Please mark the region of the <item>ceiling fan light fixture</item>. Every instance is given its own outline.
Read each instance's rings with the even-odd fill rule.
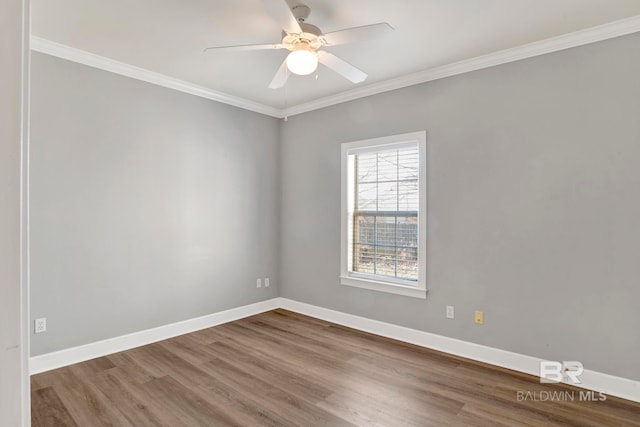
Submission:
[[[317,55],[305,42],[295,47],[293,51],[289,53],[286,59],[287,67],[291,73],[299,75],[308,75],[312,73],[317,69],[318,63],[318,59]]]

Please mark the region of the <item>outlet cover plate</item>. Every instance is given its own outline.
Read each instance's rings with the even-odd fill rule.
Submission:
[[[34,320],[34,333],[41,333],[46,331],[46,318],[39,318]]]
[[[455,314],[454,313],[454,306],[448,306],[450,305],[446,306],[446,317],[449,319],[454,319]]]
[[[475,311],[475,317],[474,315],[475,323],[478,324],[482,325],[484,322],[484,318],[483,311]]]

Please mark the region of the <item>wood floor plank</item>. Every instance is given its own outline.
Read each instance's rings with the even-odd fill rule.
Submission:
[[[172,413],[184,422],[187,426],[200,426],[204,427],[215,426],[225,427],[226,426],[238,426],[242,425],[236,422],[226,414],[200,397],[192,390],[184,386],[172,378],[167,376],[149,381],[145,386],[150,395],[158,399],[168,407]]]
[[[540,384],[536,377],[355,330],[279,309],[193,333],[32,376],[32,417],[34,426],[230,426],[448,426],[619,426],[640,427],[640,404],[608,396],[605,401],[559,400],[545,402],[518,398],[518,391],[579,394],[580,390],[564,384]]]
[[[262,335],[252,336],[245,336],[244,332],[238,333],[230,332],[228,338],[235,347],[260,359],[270,360],[274,363],[278,364],[284,369],[289,369],[293,372],[302,372],[307,378],[310,383],[317,384],[329,389],[335,386],[336,382],[341,382],[341,387],[346,387],[350,382],[367,381],[367,378],[355,378],[343,369],[346,365],[346,361],[336,362],[338,361],[328,362],[321,358],[316,357],[310,361],[309,353],[301,352],[296,348],[289,348],[270,341],[264,342]],[[346,378],[350,380],[345,382]]]
[[[105,356],[78,363],[74,365],[74,369],[77,374],[86,377],[92,376],[104,371],[116,367],[113,363],[109,358]]]
[[[120,352],[107,356],[118,370],[124,372],[128,377],[129,381],[142,384],[159,377],[164,376],[164,373],[160,372],[156,372],[156,375],[149,371],[155,370],[155,367],[147,365],[144,360],[138,360],[135,356],[135,354],[132,350],[127,352]]]
[[[216,358],[232,363],[246,372],[258,378],[260,378],[272,384],[282,384],[286,385],[286,389],[312,403],[315,403],[324,399],[333,393],[331,389],[310,381],[308,377],[304,375],[304,372],[294,372],[290,367],[283,364],[275,363],[267,358],[256,357],[234,344],[233,340],[226,340],[213,343],[207,347]]]
[[[315,335],[307,328],[296,328],[288,327],[272,319],[265,318],[263,319],[257,319],[247,322],[247,327],[256,330],[264,334],[287,343],[294,346],[300,346],[306,349],[332,358],[335,357],[342,359],[348,359],[358,354],[351,350],[347,349],[342,345],[337,345],[322,339]]]
[[[220,414],[224,414],[229,423],[241,425],[268,425],[275,426],[282,425],[283,419],[273,412],[257,407],[251,399],[238,393],[231,392],[229,388],[208,374],[199,362],[194,364],[169,351],[164,351],[163,342],[156,345],[152,345],[140,350],[140,353],[146,353],[146,360],[151,361],[168,376],[162,377],[174,381],[192,392],[192,398],[196,398],[213,408]],[[216,355],[211,355],[208,359],[213,359]],[[154,384],[156,382],[150,382],[144,385]]]
[[[132,425],[109,401],[99,390],[80,375],[78,374],[76,365],[72,365],[61,370],[58,380],[54,386],[54,388],[76,423],[80,426],[130,426]]]
[[[346,359],[337,355],[332,355],[326,352],[319,353],[305,347],[283,339],[275,337],[255,327],[248,327],[244,325],[236,324],[221,325],[220,330],[228,337],[251,345],[267,354],[273,353],[281,354],[281,357],[293,357],[304,359],[309,366],[318,367],[330,367],[338,365],[342,365],[346,363]]]
[[[141,393],[137,393],[132,389],[136,386],[136,382],[128,382],[127,378],[119,368],[115,368],[110,370],[104,371],[92,377],[91,382],[108,398],[111,403],[132,425],[137,426],[143,425],[148,426],[164,426],[181,425],[176,423],[177,419],[168,418],[166,413],[159,410],[158,406],[147,400],[148,396]],[[153,412],[155,408],[158,412]]]
[[[58,370],[52,370],[35,375],[31,376],[31,392],[37,391],[37,390],[53,386],[56,382],[59,374]]]
[[[219,379],[244,395],[250,396],[254,400],[264,406],[273,408],[276,413],[280,414],[293,425],[328,426],[335,427],[346,426],[354,426],[351,423],[319,408],[314,405],[310,404],[300,397],[282,390],[267,382],[252,376],[231,364],[219,359],[215,359],[203,366],[211,376]]]
[[[189,334],[183,335],[184,336],[193,336],[194,338],[202,341],[202,344],[207,345],[212,343],[220,339],[220,335],[218,333],[217,328],[213,327],[205,328]]]
[[[229,338],[226,343],[238,354],[244,354],[256,360],[267,360],[281,370],[289,372],[306,379],[308,389],[321,388],[320,394],[333,389],[332,395],[336,389],[344,390],[352,394],[361,394],[367,396],[370,406],[380,407],[394,401],[396,396],[390,395],[387,384],[381,383],[371,379],[369,375],[360,375],[344,370],[341,365],[314,366],[307,363],[306,359],[291,354],[287,356],[285,351],[275,348],[270,352],[258,349],[240,341]],[[280,384],[292,390],[290,381],[280,381],[274,384]],[[213,344],[208,347],[220,346],[222,342]],[[300,393],[301,397],[307,395],[308,393]]]
[[[33,391],[31,401],[31,409],[32,427],[74,427],[77,425],[60,399],[55,391],[51,386]]]
[[[211,360],[212,358],[211,354],[205,350],[206,345],[199,345],[194,347],[181,345],[182,344],[174,339],[159,342],[159,344],[163,347],[169,352],[170,352],[176,356],[181,358],[190,363],[196,365],[203,364]]]
[[[239,393],[235,390],[222,382],[208,376],[208,381],[199,384],[195,391],[201,395],[206,395],[207,399],[216,401],[228,411],[232,413],[234,418],[240,425],[246,426],[284,427],[292,424],[272,409],[261,404],[245,394]]]
[[[250,352],[258,350],[256,357],[286,361],[288,369],[305,373],[311,383],[326,384],[328,388],[333,384],[339,383],[342,388],[352,393],[366,395],[371,405],[378,407],[387,405],[391,401],[390,411],[396,410],[411,411],[416,404],[420,404],[419,398],[425,393],[419,392],[409,396],[404,395],[404,391],[411,388],[403,384],[392,389],[389,382],[372,380],[371,373],[359,370],[355,366],[351,366],[347,369],[343,369],[341,364],[331,363],[322,364],[318,363],[310,364],[306,355],[289,351],[293,348],[289,346],[281,346],[270,348],[270,352],[262,350],[264,347],[259,337],[255,336],[249,339],[238,334],[229,335],[236,343],[244,341],[245,347],[239,346],[240,351]],[[462,402],[454,402],[443,397],[438,396],[421,404],[425,410],[436,411],[438,405],[446,407],[445,413],[454,413],[462,406]],[[248,347],[251,343],[255,344],[253,350]],[[395,400],[399,396],[404,399]],[[395,390],[395,394],[390,392]]]
[[[419,365],[425,365],[425,361],[432,361],[449,366],[454,367],[460,365],[460,359],[454,356],[433,350],[424,351],[426,350],[418,346],[363,332],[337,325],[333,325],[325,329],[323,332],[327,336],[326,340],[335,340],[345,345],[352,345],[358,347],[361,352],[379,354],[388,356],[401,360],[406,363],[415,363]]]

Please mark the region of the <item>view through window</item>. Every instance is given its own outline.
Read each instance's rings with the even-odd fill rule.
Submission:
[[[419,154],[418,145],[410,147],[391,149],[354,154],[352,161],[355,187],[353,191],[354,205],[352,220],[352,242],[353,248],[352,271],[412,280],[418,280],[418,248]]]

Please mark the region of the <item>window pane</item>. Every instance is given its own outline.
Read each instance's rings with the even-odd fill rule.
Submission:
[[[395,182],[382,182],[378,184],[378,211],[397,211],[398,195],[398,183],[394,181]]]
[[[400,182],[398,186],[398,211],[412,211],[417,212],[418,210],[419,199],[418,186],[418,180],[412,181]]]
[[[418,280],[418,265],[417,261],[404,261],[398,260],[397,265],[397,277],[399,278],[411,280]]]
[[[356,220],[356,227],[357,231],[355,239],[354,264],[354,271],[400,278],[411,280],[417,280],[418,264],[417,217],[387,216],[358,216]]]
[[[356,164],[357,168],[357,178],[358,182],[374,182],[378,180],[376,179],[377,173],[377,157],[375,152],[373,153],[369,153],[361,154],[357,155],[357,160]]]
[[[376,182],[371,184],[359,184],[357,188],[357,210],[368,211],[375,211],[377,208],[377,186]]]
[[[404,247],[410,247],[417,248],[418,244],[418,217],[398,217],[397,222],[397,246]]]
[[[375,217],[371,216],[356,216],[355,239],[355,243],[360,244],[375,244]]]
[[[395,247],[396,217],[376,217],[376,245],[381,246],[386,246]]]
[[[376,260],[376,274],[388,276],[395,276],[396,259],[395,256],[395,249],[391,247],[377,247]]]
[[[398,218],[398,237],[397,260],[397,276],[401,278],[417,280],[418,276],[418,266],[417,217],[410,218]]]
[[[375,274],[375,250],[374,246],[369,245],[365,245],[356,244],[354,247],[354,257],[353,270],[357,272]]]
[[[390,150],[378,152],[378,181],[396,181],[398,178],[398,150]]]
[[[409,148],[398,150],[399,164],[398,177],[400,180],[409,179],[418,179],[419,175],[419,165],[418,148],[416,147],[414,148]]]

